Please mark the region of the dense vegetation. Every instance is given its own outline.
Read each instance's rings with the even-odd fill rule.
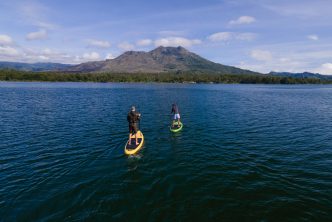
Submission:
[[[68,73],[46,72],[28,72],[12,70],[0,70],[0,81],[40,81],[63,82],[166,82],[170,83],[179,82],[214,83],[233,83],[256,84],[332,84],[332,80],[324,80],[316,78],[303,78],[281,77],[269,75],[241,75],[219,74],[197,73],[184,73],[180,72],[176,73],[158,73],[154,74],[138,73],[134,74],[122,73]]]

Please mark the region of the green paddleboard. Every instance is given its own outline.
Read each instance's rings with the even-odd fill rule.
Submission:
[[[177,121],[176,123],[175,121],[173,128],[171,124],[170,129],[170,131],[173,132],[177,132],[181,131],[183,127],[183,123],[181,121],[179,126]]]

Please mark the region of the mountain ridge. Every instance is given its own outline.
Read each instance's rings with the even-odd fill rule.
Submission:
[[[83,63],[72,67],[67,71],[86,72],[114,72],[137,73],[156,73],[179,72],[201,72],[223,74],[260,74],[260,73],[242,69],[236,67],[224,65],[210,61],[180,46],[176,47],[166,47],[160,46],[148,52],[140,51],[128,51],[113,59],[102,61]]]
[[[196,73],[219,74],[246,75],[264,75],[261,73],[222,64],[216,63],[206,59],[180,46],[176,47],[166,47],[160,46],[150,51],[127,51],[113,59],[108,59],[101,61],[91,61],[75,65],[56,63],[33,63],[11,62],[0,62],[0,69],[11,69],[21,71],[43,72],[46,71],[77,73],[161,73]],[[283,77],[302,78],[310,78],[326,80],[332,79],[332,75],[324,75],[317,73],[304,72],[302,73],[280,72],[274,72],[272,71],[265,75]]]

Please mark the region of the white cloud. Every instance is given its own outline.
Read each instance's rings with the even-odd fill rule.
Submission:
[[[38,56],[38,59],[41,60],[49,60],[50,58],[46,56],[42,55]]]
[[[265,56],[265,57],[261,55],[265,53],[253,53],[249,51],[247,55],[251,56],[251,54],[260,59],[261,60],[254,60],[250,57],[247,61],[244,58],[245,65],[242,64],[241,68],[246,68],[262,72],[279,71],[298,72],[302,72],[306,71],[311,72],[317,72],[325,74],[329,74],[329,67],[328,63],[332,63],[331,59],[332,51],[332,43],[328,43],[320,41],[311,43],[305,40],[303,41],[292,42],[269,44],[270,45],[265,44],[253,49],[259,49],[263,51],[268,51]],[[270,60],[262,59],[264,58],[271,58]],[[325,64],[324,66],[321,64]]]
[[[73,61],[73,56],[68,55],[67,53],[61,52],[47,48],[42,49],[34,48],[26,48],[20,47],[21,54],[17,59],[18,61],[27,62],[44,62],[48,61],[53,62],[68,63],[72,63]]]
[[[42,50],[42,53],[45,55],[49,55],[53,54],[53,51],[51,49],[47,48],[46,48]]]
[[[154,41],[155,46],[163,46],[168,47],[166,46],[171,46],[178,47],[176,46],[190,47],[194,45],[201,44],[201,40],[197,39],[189,39],[181,37],[167,37],[165,38],[161,38]]]
[[[38,21],[35,25],[40,28],[42,29],[53,30],[58,28],[59,27],[58,25],[46,22]]]
[[[48,35],[47,31],[43,29],[41,30],[40,30],[36,32],[32,32],[27,34],[26,39],[29,40],[42,40],[47,39]]]
[[[82,57],[83,59],[88,61],[92,61],[100,59],[100,55],[96,52],[92,52],[90,53],[84,53]]]
[[[121,50],[129,51],[134,49],[135,48],[134,45],[131,44],[127,42],[123,42],[119,44],[118,43],[118,48],[123,49]]]
[[[54,13],[52,9],[36,1],[26,1],[28,2],[23,2],[17,5],[18,14],[24,21],[41,29],[47,29],[45,30],[55,29],[59,26],[48,21],[48,18],[50,14]]]
[[[313,34],[314,35],[309,35],[306,37],[310,40],[316,41],[320,39],[319,38],[318,36]]]
[[[248,69],[265,73],[272,71],[302,72],[306,71],[310,72],[326,74],[332,74],[330,70],[332,63],[326,63],[326,60],[330,59],[332,52],[332,44],[313,44],[309,45],[307,41],[297,42],[267,45],[264,46],[264,50],[259,49],[253,50],[249,53],[251,59],[243,62],[238,66],[242,68]]]
[[[48,62],[46,61],[68,64],[75,64],[94,60],[99,60],[100,58],[99,54],[95,52],[88,53],[84,53],[84,54],[80,56],[76,56],[73,54],[69,54],[65,52],[52,49],[48,48],[35,48],[23,47],[18,45],[10,46],[0,46],[0,61],[23,62],[31,63],[40,62]]]
[[[7,35],[0,35],[0,45],[4,46],[13,44],[13,41],[11,37]]]
[[[141,46],[148,46],[152,44],[152,40],[150,39],[140,39],[142,40],[138,40],[136,43],[136,45]]]
[[[332,75],[332,63],[325,63],[323,64],[317,69],[315,71],[321,74],[330,75]]]
[[[108,53],[105,58],[106,59],[114,59],[115,58],[112,53]]]
[[[242,62],[238,65],[235,65],[238,67],[255,71],[263,73],[269,73],[270,71],[283,72],[297,72],[310,71],[310,69],[306,68],[308,64],[305,61],[295,60],[291,58],[287,58],[283,57],[284,58],[272,58],[268,60],[263,60],[252,62],[253,61]]]
[[[209,40],[214,42],[221,41],[227,41],[231,39],[232,39],[233,35],[233,33],[229,32],[217,32],[219,33],[215,33],[209,36],[208,37]]]
[[[91,47],[102,48],[107,49],[105,48],[110,48],[111,46],[111,45],[108,41],[104,41],[100,40],[89,39],[88,41],[88,45]]]
[[[273,56],[272,58],[272,53],[269,51],[265,50],[261,50],[257,49],[259,50],[253,50],[250,52],[250,56],[254,59],[260,61],[268,61],[272,60]]]
[[[217,32],[219,33],[214,33],[206,38],[213,42],[228,41],[236,39],[237,40],[242,40],[249,41],[254,40],[257,36],[257,34],[253,33],[244,33],[226,32]]]
[[[252,40],[256,39],[257,35],[254,33],[237,33],[239,34],[235,34],[235,38],[239,40],[251,41]]]
[[[0,55],[1,57],[6,56],[15,56],[19,55],[19,54],[18,50],[12,47],[8,46],[0,46]]]
[[[264,4],[262,6],[276,13],[286,16],[293,16],[298,17],[304,19],[306,19],[314,17],[320,17],[331,18],[331,14],[330,11],[332,5],[331,1],[323,0],[314,0],[316,1],[308,0],[302,0],[301,3],[300,3],[296,1],[275,1]]]
[[[234,25],[249,24],[254,22],[257,20],[253,17],[249,16],[242,16],[240,17],[235,20],[231,20],[229,23],[230,25]]]

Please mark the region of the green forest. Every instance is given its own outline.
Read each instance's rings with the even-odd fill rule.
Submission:
[[[184,83],[188,82],[195,83],[226,83],[233,84],[231,83],[250,84],[332,84],[332,80],[326,80],[315,78],[302,78],[282,77],[267,75],[237,75],[223,74],[182,72],[172,73],[154,73],[156,74],[148,73],[77,73],[45,72],[32,72],[12,70],[0,70],[0,81],[37,81],[60,82],[153,82],[176,83]]]

